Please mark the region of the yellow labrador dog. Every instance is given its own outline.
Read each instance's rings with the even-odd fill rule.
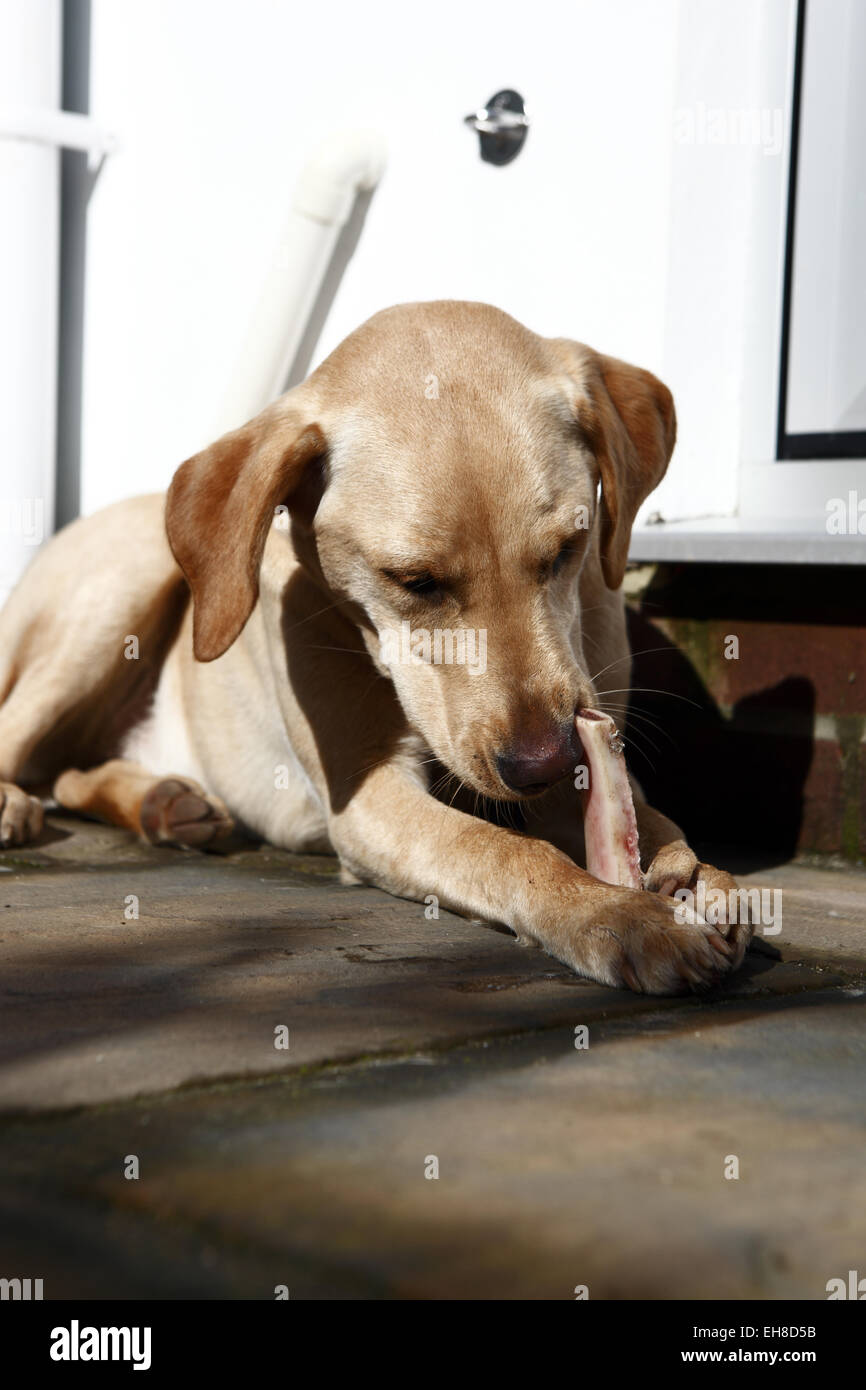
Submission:
[[[31,792],[49,786],[60,805],[128,828],[152,841],[202,847],[218,839],[237,823],[285,850],[337,853],[345,878],[503,924],[592,980],[656,994],[707,987],[742,962],[750,928],[682,921],[671,893],[686,886],[735,887],[730,876],[697,861],[677,827],[634,794],[647,892],[605,885],[586,873],[575,772],[581,758],[574,711],[624,699],[629,662],[621,588],[634,513],[665,473],[676,435],[672,395],[653,375],[566,339],[541,339],[500,311],[481,304],[445,301],[394,307],[375,316],[345,340],[308,380],[180,467],[167,494],[125,501],[67,527],[40,553],[0,614],[0,842],[20,845],[40,832],[43,806]],[[484,806],[518,801],[526,807],[528,834],[483,817]]]

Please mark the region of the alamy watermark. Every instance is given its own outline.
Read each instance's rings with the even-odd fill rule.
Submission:
[[[41,544],[45,534],[44,511],[44,499],[40,497],[27,497],[25,498],[0,498],[0,536],[20,537],[26,545],[36,546]]]
[[[0,1278],[0,1301],[41,1301],[43,1297],[43,1278],[20,1278]]]
[[[110,1326],[81,1326],[77,1319],[73,1319],[68,1327],[61,1325],[53,1328],[51,1333],[50,1358],[55,1361],[131,1361],[133,1371],[146,1370],[151,1367],[151,1353],[152,1331],[150,1327]]]
[[[487,629],[458,628],[429,630],[424,628],[413,629],[409,621],[404,620],[398,628],[385,629],[380,635],[380,658],[387,667],[401,664],[428,665],[463,665],[471,676],[483,674],[487,667]]]
[[[674,113],[674,138],[677,143],[686,145],[735,146],[760,149],[766,157],[781,154],[784,137],[783,113],[781,108],[735,108],[711,107],[702,102],[696,102],[692,107],[677,107]]]
[[[862,1301],[866,1300],[866,1278],[860,1278],[858,1270],[849,1270],[847,1274],[847,1280],[841,1277],[832,1278],[826,1282],[825,1288],[829,1301],[846,1300]]]
[[[825,525],[827,533],[831,535],[866,535],[866,496],[860,497],[857,491],[852,489],[848,493],[846,498],[829,498],[825,505],[826,514]]]
[[[710,925],[749,923],[760,927],[764,936],[778,935],[782,929],[782,890],[765,888],[732,888],[728,890],[709,888],[699,879],[696,891],[685,888],[677,889],[673,895],[679,905],[674,910],[675,921],[683,925],[693,920],[692,913]]]

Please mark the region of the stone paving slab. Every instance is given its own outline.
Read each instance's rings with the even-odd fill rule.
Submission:
[[[293,1298],[572,1298],[578,1284],[597,1298],[825,1298],[827,1280],[864,1267],[866,1256],[866,874],[791,864],[739,876],[744,883],[784,889],[782,929],[726,988],[702,999],[649,999],[580,981],[543,953],[517,948],[509,934],[448,915],[428,922],[421,906],[337,882],[333,861],[246,847],[221,857],[152,850],[113,830],[57,816],[39,846],[0,858],[0,1276],[44,1278],[46,1298],[273,1298],[276,1285],[287,1285]],[[274,1049],[274,1027],[290,1028],[290,1050]],[[587,1025],[589,1047],[576,1050],[574,1029]],[[139,898],[138,920],[123,916],[130,894]],[[140,1163],[138,1179],[123,1176],[131,1155]],[[435,1155],[440,1176],[424,1177]],[[736,1157],[740,1177],[724,1177]]]
[[[0,1150],[0,1265],[45,1279],[46,1297],[273,1298],[277,1285],[287,1285],[291,1298],[484,1299],[569,1299],[585,1284],[591,1299],[823,1299],[828,1280],[862,1267],[866,1236],[863,1003],[847,991],[816,991],[766,999],[759,1013],[737,1000],[708,1011],[695,1003],[680,1011],[590,1025],[589,1048],[575,1051],[570,1027],[427,1054],[204,1090],[59,1116],[5,1122]],[[132,1154],[141,1165],[136,1181],[122,1176]],[[739,1164],[738,1179],[724,1177],[733,1157]],[[436,1157],[439,1178],[424,1177]]]
[[[266,847],[242,850],[226,857],[149,849],[119,831],[70,819],[52,821],[48,846],[0,858],[0,1111],[73,1107],[144,1095],[208,1080],[253,1076],[565,1024],[568,1020],[640,1015],[658,1002],[584,982],[542,952],[518,947],[509,933],[442,912],[438,921],[426,920],[423,907],[368,888],[340,885],[332,859],[288,855]],[[743,972],[723,990],[725,997],[821,988],[866,976],[866,948],[862,914],[866,877],[796,867],[745,878],[784,888],[783,933],[772,939],[784,961],[751,955]],[[275,1048],[275,1028],[289,1028],[289,1050]],[[138,919],[126,920],[132,894],[137,900]],[[685,1001],[671,1000],[664,1006],[675,1012]]]

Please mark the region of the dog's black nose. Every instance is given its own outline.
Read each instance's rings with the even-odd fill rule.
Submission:
[[[542,791],[553,785],[573,770],[581,755],[581,745],[572,719],[566,725],[553,729],[541,739],[517,740],[504,752],[496,757],[496,766],[498,774],[509,789],[522,795],[531,795]]]

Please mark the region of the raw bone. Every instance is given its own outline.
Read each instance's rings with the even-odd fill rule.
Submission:
[[[575,722],[585,752],[590,784],[583,794],[583,811],[587,871],[603,882],[635,889],[643,889],[644,885],[640,864],[637,828],[632,795],[623,754],[624,744],[612,718],[598,710],[580,709]]]

